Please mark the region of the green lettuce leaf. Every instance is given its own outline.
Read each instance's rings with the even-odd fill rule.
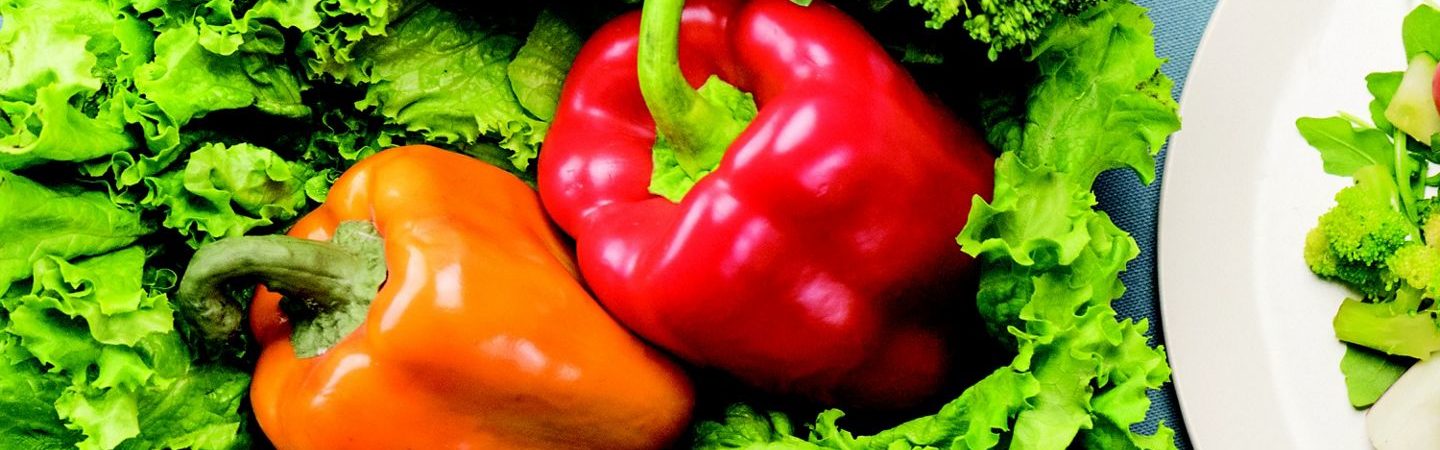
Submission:
[[[272,55],[264,53],[218,54],[203,45],[199,27],[181,26],[162,31],[154,40],[155,60],[138,70],[135,81],[138,92],[153,102],[179,127],[193,119],[214,111],[254,107],[263,112],[285,117],[304,118],[310,114],[309,107],[300,101],[301,82],[292,71],[272,60]],[[270,39],[281,39],[277,34]]]
[[[102,87],[96,53],[103,55],[118,51],[118,43],[112,33],[115,21],[110,8],[103,3],[74,0],[46,1],[32,0],[20,1],[16,0],[0,3],[0,13],[7,19],[0,33],[0,71],[0,95],[25,100],[33,100],[35,91],[48,84],[67,90],[77,86],[94,93]],[[46,20],[28,20],[32,18],[46,18]]]
[[[102,82],[114,68],[121,49],[120,38],[135,19],[117,15],[103,3],[73,0],[49,1],[0,1],[0,16],[11,18],[0,31],[0,121],[5,132],[0,134],[0,169],[15,169],[50,160],[81,161],[114,153],[134,144],[126,133],[118,104],[102,93]]]
[[[1129,425],[1143,421],[1150,404],[1145,391],[1159,388],[1170,376],[1163,349],[1149,347],[1146,322],[1118,321],[1110,303],[1124,292],[1117,276],[1140,251],[1132,239],[1097,210],[1090,188],[1100,171],[1129,168],[1145,183],[1153,179],[1153,155],[1179,124],[1175,103],[1169,97],[1170,81],[1158,72],[1161,62],[1155,55],[1150,23],[1142,8],[1125,1],[1108,1],[1055,25],[1032,51],[1042,78],[1031,92],[1023,120],[997,122],[1023,130],[998,134],[1019,137],[997,163],[995,200],[988,205],[980,200],[959,240],[965,250],[982,259],[982,286],[999,286],[983,292],[980,303],[988,321],[1004,324],[1016,337],[1019,353],[1011,368],[1032,373],[1042,388],[1028,407],[1016,414],[1010,449],[1062,449],[1078,438],[1087,445],[1109,445],[1118,439],[1143,449],[1155,439],[1129,433]],[[994,312],[1013,312],[1019,304],[1018,317],[995,317]],[[1164,448],[1175,445],[1165,439]]]
[[[351,63],[341,67],[326,67],[327,74],[343,82],[365,86],[366,96],[355,105],[363,109],[376,111],[389,122],[427,136],[435,142],[463,146],[473,145],[483,137],[499,140],[499,146],[513,152],[509,159],[516,169],[525,170],[535,156],[549,124],[528,114],[514,91],[508,68],[523,44],[520,39],[492,27],[464,19],[456,13],[426,4],[392,25],[385,36],[371,38],[355,45]],[[557,72],[546,74],[538,70],[522,70],[527,76],[524,86],[533,86],[546,82],[558,85],[562,79]],[[541,27],[533,37],[564,36]],[[543,52],[546,44],[532,43],[537,52]],[[550,80],[540,80],[545,76],[555,77]]]
[[[139,435],[138,409],[135,397],[120,390],[111,389],[92,396],[86,395],[77,390],[67,390],[57,401],[55,406],[61,418],[86,434],[87,438],[76,444],[79,450],[93,450],[117,448],[123,441]]]
[[[57,373],[49,373],[36,361],[22,359],[28,357],[20,347],[18,339],[11,335],[0,333],[0,448],[33,449],[61,448],[81,439],[80,434],[65,427],[56,413],[54,405],[67,383],[65,377]],[[8,322],[0,316],[0,327]]]
[[[249,144],[226,145],[209,143],[191,153],[183,171],[171,172],[153,181],[152,194],[144,203],[162,205],[168,212],[163,224],[189,237],[193,245],[210,240],[242,235],[251,230],[295,218],[307,203],[305,184],[312,175],[307,165],[287,162],[271,150]]]
[[[159,389],[149,390],[139,396],[138,402],[140,434],[122,445],[120,449],[189,448],[199,450],[225,450],[249,448],[249,437],[243,430],[243,418],[235,414],[249,388],[249,377],[246,373],[216,366],[194,366]]]
[[[5,219],[0,221],[0,242],[6,242],[0,249],[0,295],[4,295],[12,284],[30,277],[36,263],[48,256],[66,259],[105,253],[131,244],[152,229],[141,221],[140,211],[116,207],[104,193],[84,191],[75,186],[58,186],[50,188],[13,173],[0,171],[0,212]]]
[[[1056,264],[1064,265],[1072,263],[1089,241],[1088,223],[1099,216],[1092,209],[1097,200],[1087,185],[1075,183],[1065,174],[1046,166],[1036,167],[1027,166],[1015,153],[1004,153],[996,163],[997,179],[1014,180],[1007,183],[997,183],[993,201],[975,200],[966,226],[958,240],[967,253],[978,254],[997,252],[1005,253],[1019,265],[1046,268]]]
[[[4,298],[3,303],[11,319],[5,331],[19,338],[22,349],[41,362],[56,369],[82,373],[102,358],[115,359],[115,355],[106,355],[111,346],[134,347],[147,337],[173,331],[172,311],[163,296],[150,295],[140,285],[138,274],[144,263],[143,251],[138,247],[128,247],[123,250],[78,260],[76,265],[54,257],[38,262],[34,281],[29,295],[11,295]],[[115,372],[106,378],[114,379]]]
[[[834,410],[822,413],[813,429],[811,440],[825,448],[845,449],[854,448],[886,449],[891,448],[964,448],[980,449],[995,448],[1008,437],[1003,434],[1010,431],[1011,418],[1021,410],[1026,408],[1041,391],[1041,387],[1032,374],[1017,372],[1008,367],[1002,367],[966,390],[960,397],[946,405],[936,415],[919,418],[872,436],[856,438],[849,433],[839,429],[835,422],[844,415]]]
[[[968,222],[958,239],[965,251],[972,254],[1003,252],[1022,265],[1045,263],[1069,264],[1084,245],[1087,224],[1095,220],[1094,197],[1089,188],[1098,174],[1106,170],[1129,168],[1147,183],[1155,177],[1153,156],[1179,126],[1176,103],[1169,96],[1171,82],[1158,71],[1162,61],[1154,55],[1153,26],[1142,7],[1112,0],[1059,23],[1034,50],[1033,57],[1041,70],[1041,79],[1031,91],[1023,119],[997,120],[997,125],[1013,131],[990,132],[990,136],[1008,136],[1007,151],[997,164],[997,183],[993,202],[977,201]]]
[[[17,169],[48,161],[78,162],[105,156],[128,149],[134,145],[133,139],[124,132],[121,104],[114,101],[106,101],[99,106],[93,118],[71,104],[80,92],[63,90],[56,86],[44,86],[37,91],[34,103],[18,102],[0,100],[0,113],[10,121],[15,132],[0,138],[0,169]]]
[[[562,83],[583,43],[581,36],[563,20],[547,10],[540,14],[524,45],[519,49],[514,59],[507,68],[507,74],[518,100],[528,113],[547,122],[552,119],[558,106]]]
[[[745,403],[729,405],[721,422],[707,421],[697,424],[695,441],[692,448],[699,449],[794,450],[816,449],[821,448],[795,436],[793,426],[789,418],[783,413],[758,411]]]
[[[74,448],[89,449],[184,447],[228,449],[248,440],[239,408],[249,376],[230,369],[196,366],[176,328],[173,308],[166,295],[154,289],[169,288],[162,270],[147,278],[148,251],[133,244],[152,231],[134,208],[114,205],[105,192],[85,191],[73,186],[47,187],[10,172],[0,172],[0,213],[18,220],[0,221],[0,241],[21,243],[5,247],[3,272],[6,287],[0,290],[0,448]]]
[[[1154,156],[1170,135],[1179,129],[1178,106],[1170,95],[1173,83],[1158,70],[1164,61],[1154,56],[1153,24],[1146,15],[1145,9],[1136,5],[1112,0],[1058,23],[1034,49],[1031,57],[1040,68],[1042,79],[1031,92],[1027,110],[1028,122],[1023,135],[1023,150],[1017,153],[1028,165],[1053,167],[1073,182],[1088,186],[1100,172],[1115,169],[1132,169],[1145,184],[1154,180]]]
[[[680,202],[695,184],[714,169],[723,157],[724,147],[701,150],[716,152],[712,154],[693,156],[696,161],[713,161],[715,165],[698,169],[698,173],[690,173],[684,169],[676,158],[674,146],[664,135],[657,132],[657,137],[652,149],[652,165],[651,182],[648,188],[651,193],[661,196],[673,202]],[[736,135],[745,128],[758,114],[757,106],[752,94],[743,91],[715,76],[712,76],[697,90],[701,98],[719,107],[735,121],[726,124],[736,129]]]
[[[135,439],[148,439],[151,443],[174,443],[172,448],[208,443],[204,448],[231,448],[247,439],[240,429],[245,420],[236,413],[249,378],[243,373],[221,368],[195,367],[175,328],[173,312],[166,296],[146,290],[140,281],[146,254],[137,246],[74,261],[51,258],[37,263],[31,291],[26,295],[7,295],[0,303],[9,312],[2,335],[7,343],[7,369],[21,377],[0,384],[0,391],[17,383],[44,390],[36,392],[21,406],[49,411],[6,432],[14,438],[56,439],[79,449],[154,448],[172,445],[144,445]],[[40,373],[40,364],[50,369]],[[80,433],[66,433],[61,428]]]
[[[299,42],[299,53],[306,56],[304,63],[308,73],[312,75],[340,73],[349,70],[348,66],[356,62],[356,48],[360,42],[387,34],[387,29],[391,24],[425,2],[417,0],[392,0],[380,1],[358,0],[330,0],[319,9],[324,16],[320,25],[312,30],[306,32]]]

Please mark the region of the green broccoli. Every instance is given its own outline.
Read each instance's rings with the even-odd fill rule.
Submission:
[[[1403,282],[1413,288],[1422,291],[1428,298],[1440,298],[1440,251],[1430,246],[1411,243],[1402,247],[1387,259],[1385,263],[1388,268],[1387,277],[1392,284]]]
[[[909,5],[920,7],[933,16],[925,24],[932,28],[939,29],[963,11],[966,18],[963,25],[973,39],[990,46],[989,57],[994,60],[1001,52],[1035,42],[1060,16],[1075,14],[1101,2],[1098,0],[971,0],[909,0]]]
[[[1440,249],[1440,197],[1434,198],[1424,199],[1417,202],[1418,217],[1425,218],[1421,225],[1421,230],[1422,236],[1427,245]]]
[[[1319,223],[1306,238],[1305,260],[1313,272],[1323,277],[1338,280],[1367,297],[1381,296],[1392,290],[1400,277],[1390,273],[1390,260],[1402,247],[1419,242],[1420,231],[1398,205],[1398,192],[1386,169],[1378,165],[1357,170],[1354,176],[1357,183],[1340,191],[1335,197],[1337,205],[1319,219]],[[1407,255],[1403,262],[1409,271],[1412,265],[1424,262]]]
[[[1440,298],[1440,210],[1428,208],[1422,210],[1428,219],[1421,225],[1421,233],[1425,241],[1424,245],[1412,242],[1396,250],[1385,262],[1392,283],[1403,282],[1411,287],[1424,293],[1426,297],[1434,299]]]

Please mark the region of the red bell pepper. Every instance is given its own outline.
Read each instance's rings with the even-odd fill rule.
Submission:
[[[633,13],[607,24],[586,44],[571,70],[539,163],[539,186],[544,204],[558,224],[576,238],[582,274],[607,309],[633,331],[696,365],[719,368],[773,392],[798,394],[824,402],[879,407],[903,407],[935,393],[946,370],[954,319],[943,313],[972,298],[965,286],[975,264],[955,244],[976,194],[987,194],[993,185],[993,155],[977,133],[924,93],[860,25],[823,0],[802,7],[788,0],[647,0],[643,17]],[[660,134],[675,145],[675,160],[686,169],[715,167],[676,203],[649,192],[658,124]],[[693,88],[713,75],[753,94],[759,112],[746,127],[699,96]]]

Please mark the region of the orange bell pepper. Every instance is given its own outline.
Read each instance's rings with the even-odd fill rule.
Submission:
[[[663,447],[683,432],[693,401],[691,387],[681,370],[612,320],[584,289],[571,254],[543,213],[535,192],[513,176],[477,160],[431,147],[403,147],[382,152],[358,163],[333,185],[326,203],[295,224],[289,236],[250,236],[219,241],[199,250],[186,272],[179,297],[196,330],[210,340],[231,338],[244,315],[222,292],[226,280],[253,279],[287,295],[286,299],[261,287],[249,312],[252,330],[263,349],[254,374],[250,399],[263,432],[280,449],[491,449],[558,448],[646,449]]]

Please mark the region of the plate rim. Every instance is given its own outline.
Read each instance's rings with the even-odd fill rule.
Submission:
[[[1256,345],[1266,326],[1256,304],[1239,305],[1223,320],[1201,320],[1194,317],[1218,313],[1203,298],[1215,296],[1214,291],[1185,289],[1194,283],[1176,274],[1204,272],[1207,276],[1228,281],[1207,288],[1256,292],[1253,254],[1256,248],[1253,236],[1226,248],[1211,246],[1203,251],[1228,252],[1236,263],[1217,267],[1202,267],[1192,253],[1176,250],[1196,246],[1189,240],[1222,229],[1215,221],[1195,220],[1185,199],[1208,187],[1234,195],[1224,197],[1234,210],[1253,218],[1260,199],[1259,193],[1228,186],[1205,186],[1206,177],[1187,172],[1193,147],[1203,152],[1204,142],[1243,135],[1225,127],[1234,124],[1267,127],[1273,119],[1273,107],[1243,109],[1222,117],[1215,114],[1216,92],[1277,87],[1287,79],[1301,53],[1307,33],[1259,33],[1273,39],[1247,40],[1238,31],[1250,30],[1250,37],[1275,25],[1266,13],[1332,8],[1333,2],[1322,5],[1301,0],[1218,1],[1196,51],[1181,97],[1180,112],[1185,127],[1171,138],[1164,171],[1156,230],[1157,289],[1167,351],[1172,368],[1177,405],[1193,447],[1198,449],[1261,448],[1272,449],[1299,448],[1292,422],[1284,419],[1279,393],[1268,388],[1275,374],[1273,361],[1256,351],[1247,359],[1220,366],[1199,357],[1201,348],[1241,348]],[[1245,78],[1251,85],[1233,83],[1240,76],[1223,72],[1229,70],[1253,69],[1257,55],[1275,56],[1286,55],[1280,70],[1251,70]],[[1224,329],[1202,330],[1201,323],[1228,324]],[[1311,14],[1316,23],[1328,13]],[[1258,172],[1258,164],[1244,168]],[[1318,25],[1292,23],[1288,26]]]

